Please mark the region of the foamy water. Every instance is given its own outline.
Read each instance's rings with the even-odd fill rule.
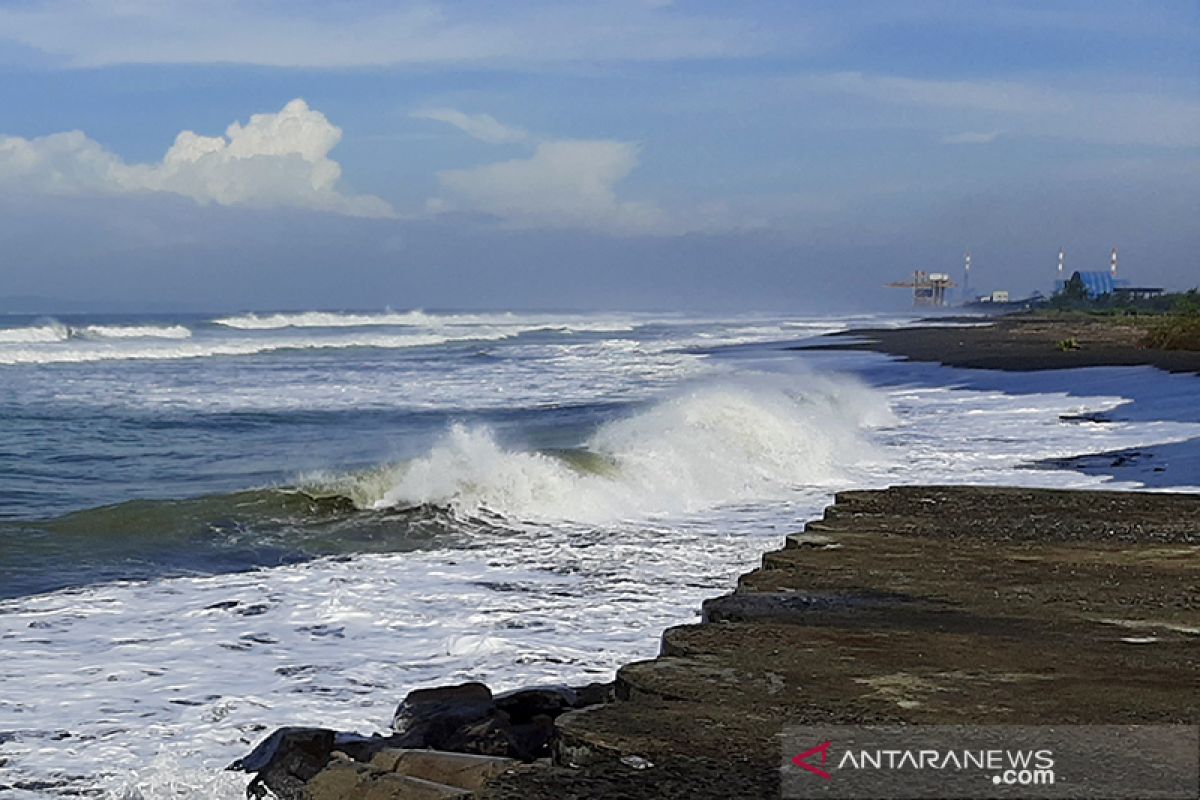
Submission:
[[[39,780],[46,788],[7,791],[16,798],[64,795],[92,788],[111,798],[241,798],[245,779],[220,770],[278,724],[316,724],[369,733],[385,727],[397,702],[412,688],[471,679],[504,689],[527,683],[606,680],[620,663],[654,655],[663,627],[695,620],[701,599],[729,590],[736,576],[822,508],[838,488],[921,482],[1096,487],[1105,480],[1072,472],[1027,469],[1032,460],[1200,437],[1200,424],[1177,415],[1070,424],[1061,416],[1118,409],[1130,398],[1110,371],[973,379],[971,373],[898,363],[870,354],[796,354],[764,343],[841,327],[845,320],[640,320],[633,332],[532,331],[476,345],[443,341],[424,354],[408,348],[261,351],[249,358],[6,367],[12,393],[0,397],[43,433],[33,462],[43,476],[71,469],[81,482],[70,497],[32,480],[9,483],[23,492],[20,509],[78,507],[134,496],[178,496],[279,482],[347,496],[368,514],[428,503],[487,520],[412,552],[366,552],[238,572],[104,583],[0,601],[0,786]],[[42,412],[47,408],[144,438],[109,453],[111,461],[66,466]],[[1197,380],[1138,371],[1137,395],[1163,397],[1163,408],[1184,408]],[[191,322],[194,340],[208,329]]]

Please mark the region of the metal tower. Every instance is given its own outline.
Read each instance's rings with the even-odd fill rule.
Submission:
[[[963,302],[968,302],[972,299],[970,295],[971,261],[971,254],[968,250],[965,254],[964,271],[964,280],[961,292]]]

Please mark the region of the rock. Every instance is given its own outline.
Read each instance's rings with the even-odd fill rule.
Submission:
[[[270,795],[283,800],[303,797],[304,784],[327,766],[334,752],[342,752],[359,761],[369,761],[376,752],[393,744],[394,737],[365,736],[319,728],[285,727],[275,731],[262,741],[246,756],[230,765],[229,770],[258,773],[247,788],[247,797],[265,797]]]
[[[540,715],[554,717],[567,710],[578,707],[579,697],[576,691],[566,686],[548,686],[519,689],[496,695],[494,699],[497,708],[509,715],[511,721],[515,724],[525,723]]]
[[[306,788],[305,797],[314,800],[338,800],[351,797],[359,792],[359,788],[373,777],[372,773],[383,774],[381,770],[375,770],[347,759],[339,757],[313,777]]]
[[[229,765],[228,770],[258,773],[246,789],[247,797],[260,798],[272,795],[280,800],[304,800],[304,786],[312,777],[325,768],[335,745],[336,735],[333,730],[317,728],[286,727],[276,730],[261,742],[246,756]]]
[[[613,702],[614,698],[614,685],[612,681],[605,683],[599,683],[595,682],[582,687],[574,687],[577,699],[575,708],[584,708],[594,705]]]
[[[530,761],[549,756],[551,743],[555,734],[554,718],[547,715],[540,715],[521,725],[512,725],[510,732],[510,740],[512,744],[512,749],[509,754],[524,761]]]
[[[460,727],[438,742],[435,748],[462,753],[468,753],[491,756],[510,756],[516,758],[528,759],[530,755],[520,747],[513,734],[512,726],[506,714],[498,711],[495,715]]]
[[[512,759],[471,754],[440,752],[428,750],[396,749],[385,749],[376,754],[371,761],[371,766],[395,774],[418,778],[470,791],[477,791],[484,787],[492,778],[516,766],[518,762]]]
[[[411,692],[399,706],[392,722],[397,735],[391,738],[393,746],[412,749],[424,748],[531,761],[549,754],[555,718],[564,712],[612,699],[612,684],[592,684],[577,690],[566,686],[543,686],[515,690],[494,696],[484,684],[468,683]]]
[[[843,546],[833,538],[828,536],[809,532],[787,535],[784,547],[791,548],[810,548],[827,550],[832,549],[839,549]]]
[[[702,620],[707,623],[775,620],[791,622],[817,613],[861,613],[869,611],[888,610],[913,602],[912,598],[897,594],[881,592],[833,592],[781,591],[777,592],[738,592],[707,600],[702,603]]]
[[[418,778],[396,774],[342,757],[338,757],[308,783],[303,796],[307,800],[458,800],[471,797],[473,792],[459,788]]]
[[[613,684],[593,684],[577,689],[565,686],[542,686],[510,691],[494,697],[488,687],[479,682],[411,691],[395,711],[392,736],[366,736],[320,728],[282,727],[258,744],[253,751],[228,768],[257,773],[247,790],[247,796],[261,798],[270,795],[283,800],[314,800],[333,800],[342,796],[358,798],[426,797],[437,798],[458,796],[421,782],[447,783],[447,776],[463,773],[452,786],[473,790],[490,776],[519,761],[530,762],[549,755],[555,732],[554,719],[565,712],[613,699]]]
[[[418,690],[409,693],[398,707],[393,717],[392,728],[402,739],[404,747],[427,747],[445,750],[443,743],[458,729],[493,717],[499,713],[490,690],[484,684],[472,682],[458,685]]]

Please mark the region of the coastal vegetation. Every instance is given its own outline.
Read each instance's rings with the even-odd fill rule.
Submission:
[[[1120,290],[1095,297],[1090,296],[1076,274],[1052,297],[1032,313],[1036,316],[1066,321],[1071,320],[1108,321],[1115,325],[1128,326],[1141,331],[1140,344],[1145,347],[1168,350],[1200,350],[1200,287],[1185,291],[1146,296]]]

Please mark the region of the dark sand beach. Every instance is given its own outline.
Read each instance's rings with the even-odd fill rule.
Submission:
[[[1171,372],[1200,372],[1200,351],[1154,349],[1144,345],[1145,331],[1141,326],[1108,318],[1089,318],[1075,316],[1056,318],[1037,315],[1014,315],[984,320],[969,326],[930,325],[892,329],[857,329],[829,335],[818,342],[797,349],[866,350],[880,352],[910,360],[941,363],[953,367],[1022,371],[1108,366],[1152,366]],[[1069,348],[1061,345],[1065,342],[1073,342]]]

